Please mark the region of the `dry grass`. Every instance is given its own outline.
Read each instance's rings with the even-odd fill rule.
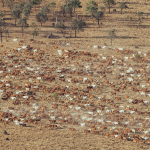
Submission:
[[[54,55],[57,59],[60,59],[55,48],[54,50],[52,46],[58,46],[58,49],[81,51],[87,51],[92,53],[101,53],[107,57],[115,56],[118,59],[123,59],[124,54],[117,53],[111,50],[101,51],[101,49],[94,49],[86,46],[89,45],[97,45],[101,46],[105,45],[110,46],[110,39],[107,38],[108,34],[108,30],[115,30],[117,37],[113,42],[112,48],[116,48],[121,47],[127,50],[139,51],[144,53],[149,51],[149,26],[150,20],[145,13],[149,11],[149,6],[150,2],[137,0],[128,1],[127,5],[130,9],[124,9],[122,16],[116,4],[112,9],[110,15],[107,8],[104,13],[104,17],[102,20],[102,26],[98,27],[96,20],[92,24],[92,19],[88,16],[85,15],[85,9],[87,0],[83,0],[81,4],[83,8],[77,10],[77,14],[86,22],[87,26],[84,30],[84,32],[77,33],[77,38],[74,38],[74,31],[71,38],[69,38],[69,31],[67,31],[66,38],[49,39],[45,38],[48,34],[52,33],[53,35],[61,37],[63,35],[51,26],[55,19],[52,21],[53,16],[49,15],[49,21],[45,23],[42,28],[38,22],[37,24],[40,31],[39,37],[35,37],[36,43],[31,43],[30,40],[32,36],[28,34],[30,29],[25,29],[24,37],[21,37],[21,28],[17,27],[14,27],[14,20],[10,20],[10,10],[5,7],[6,21],[9,25],[10,36],[7,43],[3,37],[3,47],[0,47],[1,59],[3,59],[3,52],[10,48],[14,58],[27,58],[23,52],[20,57],[14,52],[12,50],[17,48],[22,39],[24,45],[30,44],[30,46],[35,48],[38,47],[46,53],[43,55],[47,57],[46,62],[41,62],[46,66],[55,67],[65,65],[63,66],[71,65],[76,63],[78,65],[77,69],[81,69],[83,64],[88,63],[86,56],[81,56],[81,59],[69,60],[65,59],[65,63],[55,61]],[[149,145],[138,143],[134,143],[131,141],[123,140],[106,136],[104,131],[97,135],[91,133],[89,134],[83,133],[83,129],[77,125],[67,125],[59,122],[61,125],[56,128],[42,128],[41,126],[48,122],[44,120],[36,125],[28,124],[28,127],[21,128],[21,126],[16,126],[12,123],[5,126],[1,122],[0,136],[1,150],[12,149],[12,150],[23,149],[46,149],[85,149],[120,150],[122,149],[127,150],[129,149],[134,150],[138,149],[143,150],[149,150]],[[138,104],[136,105],[128,103],[125,98],[121,99],[123,101],[115,101],[120,99],[115,97],[123,97],[126,95],[134,99],[143,99],[143,96],[128,89],[132,89],[132,85],[128,85],[127,91],[123,92],[113,96],[109,93],[114,92],[108,85],[106,81],[110,81],[114,82],[115,86],[119,86],[120,80],[115,79],[119,72],[116,68],[115,76],[107,74],[107,78],[102,78],[93,76],[87,77],[93,79],[94,81],[99,80],[105,84],[100,87],[100,91],[91,91],[92,95],[96,96],[100,95],[107,99],[113,99],[118,107],[120,105],[135,107],[137,108],[139,112],[148,111],[150,107],[142,104]],[[39,106],[47,106],[46,114],[48,110],[52,110],[52,95],[46,94],[40,91],[35,97],[37,99],[28,102],[38,103]],[[65,87],[66,83],[61,82],[57,79],[51,83],[43,82],[37,82],[33,79],[35,85],[43,84],[51,88],[57,85]],[[0,100],[1,110],[5,109],[8,106],[14,106],[11,100],[6,101]],[[24,77],[19,76],[19,80],[9,79],[15,84],[24,86]],[[138,27],[138,16],[136,15],[138,11],[144,12],[142,20],[141,28]],[[35,15],[38,11],[35,12],[33,7],[33,11],[29,17],[28,24],[32,22],[36,22]],[[33,63],[27,62],[24,64],[19,60],[20,63],[27,66],[42,66],[39,62]],[[95,67],[100,62],[98,56],[90,61]],[[58,43],[62,42],[71,43],[71,46],[61,46],[56,44],[52,45],[52,42]],[[93,101],[96,107],[97,107],[99,101],[94,98],[90,98],[89,102]],[[105,104],[112,109],[118,109],[113,105],[100,101],[100,103]],[[78,88],[82,91],[88,86],[82,83]],[[58,10],[63,3],[61,0],[57,0],[58,6]],[[137,62],[131,61],[126,64],[137,65]],[[75,127],[77,131],[71,131],[67,129],[71,127]],[[4,128],[11,135],[4,135],[3,132]],[[130,26],[128,18],[132,17],[133,20]],[[17,38],[20,42],[13,42],[12,38]],[[71,87],[77,86],[73,83],[67,83]],[[34,75],[28,74],[25,78],[30,78]],[[97,0],[100,8],[103,4]],[[39,44],[38,41],[42,41],[46,44]],[[80,115],[85,113],[87,111],[83,110]],[[147,84],[143,80],[140,84]],[[133,116],[136,118],[140,115],[137,114]],[[9,141],[5,141],[6,137],[10,139]],[[43,4],[49,3],[48,1],[44,1]],[[71,75],[75,78],[79,76],[76,75]],[[16,109],[20,109],[20,106],[16,106]],[[112,12],[113,9],[117,10],[116,12]],[[144,99],[148,101],[148,96]],[[78,112],[73,112],[76,116]],[[50,63],[51,59],[55,62]],[[139,69],[138,66],[133,69]],[[12,92],[16,92],[15,88]],[[63,104],[59,104],[60,108]],[[121,1],[116,0],[117,3]],[[106,130],[107,133],[111,131]],[[97,69],[101,71],[101,68]],[[65,111],[64,107],[62,111]]]

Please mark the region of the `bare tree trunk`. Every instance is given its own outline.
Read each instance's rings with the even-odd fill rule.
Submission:
[[[1,44],[2,42],[2,31],[1,33]]]
[[[76,15],[76,19],[78,20],[78,15]]]
[[[94,25],[93,15],[92,13],[92,19]]]
[[[64,30],[64,38],[65,36],[65,28]]]
[[[76,29],[75,31],[75,39],[76,37]]]
[[[22,27],[22,37],[23,35],[23,25]]]
[[[57,14],[56,16],[56,25],[57,23]]]
[[[71,28],[70,31],[70,37],[71,39],[72,30]]]

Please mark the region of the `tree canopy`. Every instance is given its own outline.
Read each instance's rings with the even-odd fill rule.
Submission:
[[[89,12],[92,18],[93,21],[93,18],[98,9],[98,4],[94,1],[88,1],[90,2],[86,3],[87,7],[86,5],[86,11],[85,9],[87,15]]]
[[[71,23],[71,29],[74,30],[75,30],[75,39],[76,37],[76,31],[77,31],[80,32],[78,31],[83,30],[83,27],[87,25],[86,24],[82,19],[80,20],[73,19]]]
[[[109,14],[110,12],[110,8],[113,7],[111,6],[115,4],[114,0],[103,0],[104,5],[109,8]]]

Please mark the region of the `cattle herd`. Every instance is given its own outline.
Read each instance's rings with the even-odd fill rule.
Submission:
[[[129,50],[125,50],[122,48],[117,48],[113,49],[105,46],[97,46],[87,45],[87,49],[82,49],[80,44],[78,45],[73,45],[70,43],[49,42],[45,43],[41,41],[32,41],[28,44],[23,41],[19,41],[17,46],[13,48],[5,49],[4,45],[0,45],[1,50],[0,67],[0,122],[4,127],[13,124],[24,127],[29,126],[41,126],[41,128],[58,128],[62,126],[65,126],[73,132],[79,131],[88,134],[98,134],[130,141],[136,143],[150,144],[150,106],[149,102],[150,94],[150,90],[149,86],[150,80],[150,69],[149,65],[150,59],[150,52],[145,53]],[[138,59],[135,58],[139,55]],[[15,42],[18,40],[12,40]]]

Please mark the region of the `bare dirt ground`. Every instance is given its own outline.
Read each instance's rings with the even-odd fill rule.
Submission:
[[[53,32],[53,35],[61,37],[61,33],[52,27],[51,15],[49,15],[49,21],[45,23],[41,28],[39,23],[37,23],[40,30],[40,35],[35,38],[35,44],[29,40],[33,37],[27,33],[31,29],[25,29],[24,37],[21,37],[21,28],[13,26],[15,20],[9,20],[10,16],[10,10],[5,8],[6,22],[10,24],[9,30],[11,35],[6,42],[4,37],[0,49],[1,57],[0,82],[1,92],[0,106],[1,110],[0,115],[0,145],[2,150],[10,149],[14,150],[23,149],[46,149],[91,149],[118,150],[122,149],[126,150],[131,149],[142,149],[148,150],[150,141],[149,137],[150,121],[149,114],[150,110],[149,101],[149,60],[149,18],[147,19],[146,14],[143,14],[141,28],[137,27],[138,17],[136,14],[138,11],[149,12],[149,2],[145,0],[141,1],[133,0],[127,3],[128,9],[123,10],[123,15],[120,14],[120,9],[116,8],[116,4],[111,10],[111,15],[106,8],[100,29],[95,20],[93,25],[91,18],[85,15],[85,4],[87,1],[82,1],[83,8],[77,10],[77,14],[86,22],[87,26],[83,32],[77,33],[77,38],[69,38],[69,31],[66,35],[67,38],[48,39],[44,37]],[[107,37],[107,31],[115,28],[117,37],[113,42],[113,46],[110,46],[110,41]],[[133,60],[134,51],[141,52],[142,61],[138,63]],[[29,18],[28,23],[36,21],[35,16],[36,13],[33,7],[33,12]],[[59,94],[59,99],[54,101],[52,96],[56,90]],[[130,28],[127,17],[132,16],[133,20]],[[19,42],[13,42],[13,38],[17,38]],[[58,54],[58,50],[62,50],[62,56]],[[4,135],[3,130],[7,131],[9,135]],[[102,2],[98,2],[99,6],[103,6]],[[132,52],[125,52],[125,50],[132,50]],[[123,51],[114,48],[123,48]],[[107,48],[101,48],[106,44]],[[60,6],[63,2],[58,1]],[[112,12],[113,8],[118,11]],[[93,48],[94,45],[100,48]],[[91,52],[84,54],[81,52]],[[126,61],[124,57],[129,57]],[[26,48],[21,47],[29,45]],[[67,43],[71,43],[67,47]],[[75,37],[73,32],[72,37]],[[128,82],[131,78],[131,83]]]

